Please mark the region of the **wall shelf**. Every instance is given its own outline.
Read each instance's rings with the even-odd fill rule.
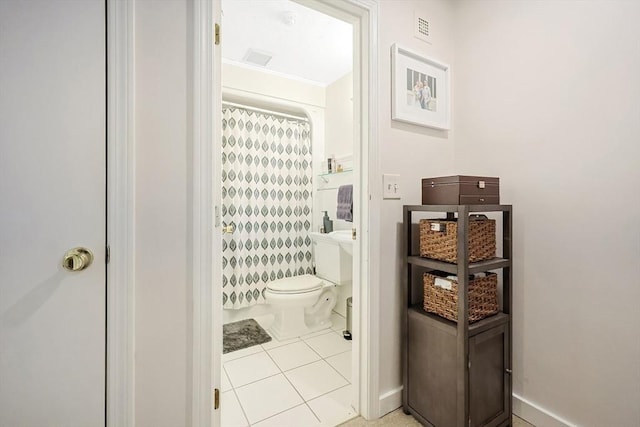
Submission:
[[[318,174],[319,177],[324,177],[336,175],[353,172],[353,169],[345,169],[345,170],[337,172],[328,173]]]
[[[353,172],[353,169],[345,169],[345,170],[338,172],[319,174],[318,175],[318,176],[322,181],[324,184],[328,184],[330,181],[329,177],[331,177],[343,175]],[[316,189],[319,191],[333,190],[337,190],[339,188],[338,186],[324,187],[320,186]]]

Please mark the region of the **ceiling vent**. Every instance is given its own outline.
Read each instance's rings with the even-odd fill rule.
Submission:
[[[295,25],[296,21],[296,14],[290,11],[286,11],[281,15],[283,23],[284,23],[288,26],[292,26]]]
[[[243,59],[243,61],[254,65],[265,66],[269,63],[273,56],[265,52],[260,52],[249,48]]]
[[[414,36],[417,38],[430,43],[431,42],[430,31],[430,22],[424,17],[419,15],[417,11],[414,14]]]

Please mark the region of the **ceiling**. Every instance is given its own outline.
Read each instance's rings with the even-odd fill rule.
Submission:
[[[223,59],[228,62],[275,73],[321,85],[329,85],[352,70],[352,25],[345,22],[313,10],[291,1],[283,0],[222,0],[223,17],[222,48]],[[245,59],[250,48],[258,53],[273,56],[265,66],[252,64]]]

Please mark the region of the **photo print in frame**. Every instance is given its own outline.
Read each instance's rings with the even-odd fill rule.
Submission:
[[[433,59],[424,56],[395,44],[392,47],[392,119],[413,124],[444,130],[450,129],[450,97],[449,66]]]

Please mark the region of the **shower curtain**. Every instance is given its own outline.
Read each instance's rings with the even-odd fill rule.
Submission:
[[[309,234],[312,220],[312,159],[309,123],[303,120],[295,120],[272,114],[226,106],[223,110],[222,173],[223,187],[222,214],[224,225],[234,225],[235,231],[223,236],[223,307],[237,309],[265,302],[264,293],[267,282],[280,278],[312,273],[312,252]]]

